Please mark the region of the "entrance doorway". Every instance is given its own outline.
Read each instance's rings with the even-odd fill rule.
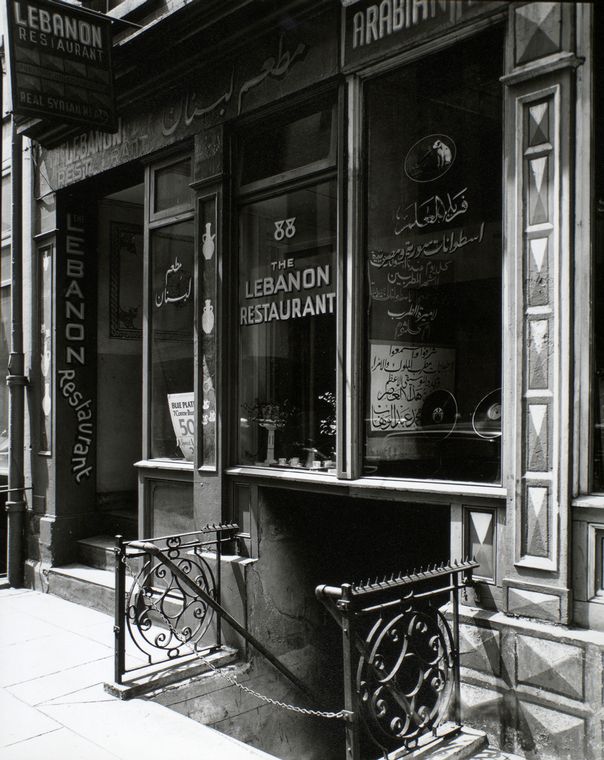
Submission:
[[[98,199],[97,237],[98,243],[97,342],[97,409],[98,431],[97,460],[97,499],[99,509],[105,513],[105,523],[109,532],[137,533],[137,474],[134,464],[141,459],[142,435],[142,360],[144,225],[144,176],[141,168],[139,178],[130,176]]]

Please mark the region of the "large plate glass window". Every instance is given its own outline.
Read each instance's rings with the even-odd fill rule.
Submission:
[[[502,101],[500,80],[504,49],[498,28],[372,80],[366,87],[367,166],[366,313],[365,475],[491,482],[500,480],[502,310]]]
[[[275,129],[274,147],[280,153],[266,164],[272,169],[295,178],[294,183],[268,197],[246,199],[239,209],[239,273],[237,315],[239,334],[238,357],[237,411],[239,424],[238,462],[245,465],[326,470],[335,468],[336,278],[336,184],[332,170],[310,183],[304,180],[311,166],[313,171],[326,166],[333,160],[330,151],[332,108],[294,120]],[[256,186],[264,179],[245,149],[258,141],[243,141],[242,175]]]

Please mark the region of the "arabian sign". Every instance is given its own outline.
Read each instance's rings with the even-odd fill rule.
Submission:
[[[84,124],[112,131],[117,125],[114,102],[111,64],[111,20],[74,6],[48,0],[8,0],[8,21],[13,110],[17,115],[51,120],[55,122]]]
[[[401,47],[418,43],[429,37],[442,34],[464,22],[489,13],[504,11],[507,4],[499,0],[356,0],[344,7],[344,66],[348,68],[360,65],[375,57],[400,51]]]

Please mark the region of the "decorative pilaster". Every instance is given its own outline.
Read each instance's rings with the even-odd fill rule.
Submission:
[[[196,393],[195,426],[197,433],[196,473],[195,481],[204,487],[196,490],[196,520],[211,522],[221,518],[223,478],[219,473],[220,449],[221,382],[220,375],[221,360],[220,356],[223,325],[219,294],[223,251],[223,225],[222,208],[224,184],[224,131],[221,125],[207,129],[196,135],[194,155],[194,181],[192,186],[196,193],[197,242],[196,267],[197,284],[196,293],[196,348],[195,379]]]
[[[568,615],[568,522],[569,498],[568,475],[571,427],[570,410],[570,316],[572,274],[572,199],[574,102],[572,98],[574,70],[579,63],[571,47],[574,9],[567,3],[531,3],[510,8],[510,31],[514,40],[510,48],[509,73],[502,79],[508,88],[506,133],[508,162],[516,170],[508,175],[508,270],[515,285],[515,323],[509,350],[516,360],[515,386],[507,401],[515,419],[513,453],[514,486],[508,502],[508,524],[514,548],[505,582],[507,611],[564,623]]]

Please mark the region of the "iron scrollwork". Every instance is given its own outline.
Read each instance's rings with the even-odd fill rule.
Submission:
[[[346,709],[351,713],[346,728],[346,751],[351,760],[359,760],[366,755],[364,734],[380,748],[385,758],[393,752],[408,754],[418,747],[454,734],[461,729],[459,655],[459,592],[472,584],[472,571],[480,565],[472,559],[461,562],[455,561],[407,574],[399,574],[355,584],[345,583],[340,586],[321,585],[316,588],[316,594],[341,627],[342,632]],[[448,613],[442,612],[448,600]]]
[[[390,751],[410,744],[439,724],[449,704],[453,679],[452,634],[447,622],[438,610],[429,609],[422,611],[410,603],[407,609],[391,618],[380,617],[369,633],[363,646],[364,653],[360,658],[357,671],[357,692],[360,698],[360,712],[374,742],[384,750]]]
[[[169,568],[153,557],[147,555],[143,560],[139,571],[133,580],[126,604],[126,621],[131,640],[147,659],[148,665],[167,659],[171,660],[189,653],[191,645],[197,645],[203,638],[210,626],[214,615],[213,611],[200,597],[193,594]],[[207,558],[203,556],[199,546],[184,546],[180,535],[167,538],[167,553],[171,560],[212,598],[216,598],[216,586],[214,574]],[[166,620],[170,622],[171,628],[167,625]]]

